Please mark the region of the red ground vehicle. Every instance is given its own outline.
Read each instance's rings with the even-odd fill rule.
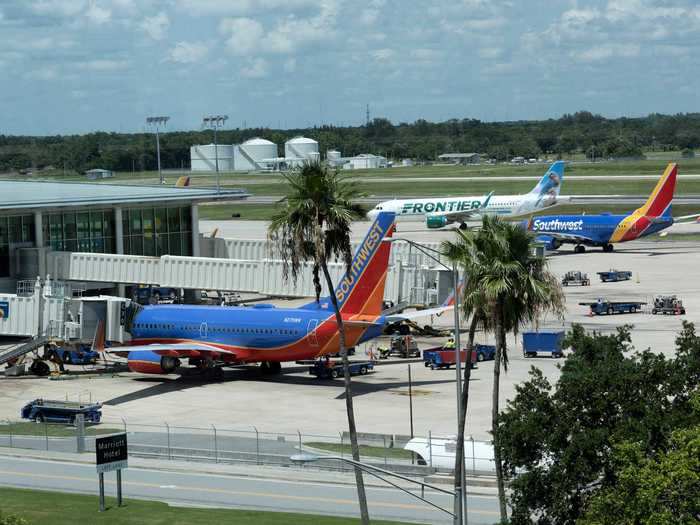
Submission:
[[[424,350],[423,355],[424,365],[434,370],[435,369],[449,368],[456,363],[456,351],[448,349],[446,350],[441,347],[437,347],[432,349]],[[477,352],[473,349],[471,359],[471,366],[474,367],[477,360]],[[465,349],[460,352],[460,361],[463,363],[467,361],[467,353]]]

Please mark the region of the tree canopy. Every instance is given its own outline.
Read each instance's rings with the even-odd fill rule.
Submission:
[[[396,124],[384,118],[376,118],[364,126],[324,126],[302,129],[277,130],[268,128],[235,129],[218,131],[219,144],[236,144],[258,135],[281,145],[293,136],[304,135],[319,141],[320,151],[337,149],[347,156],[363,153],[376,153],[392,158],[408,157],[420,160],[435,160],[439,154],[450,152],[478,152],[502,160],[515,156],[564,155],[579,152],[609,157],[639,157],[644,149],[663,150],[680,150],[700,147],[700,113],[668,115],[653,114],[646,117],[608,119],[583,110],[560,118],[536,121],[489,122],[466,118],[434,123],[424,120]],[[121,171],[140,171],[156,169],[155,141],[151,133],[119,133],[97,132],[83,135],[61,135],[40,137],[0,135],[0,171],[6,171],[50,166],[80,171],[96,167]],[[163,168],[169,169],[189,167],[189,149],[192,145],[213,143],[212,130],[192,131],[161,132],[161,156]]]
[[[685,323],[676,341],[676,355],[671,359],[650,350],[633,352],[630,343],[630,327],[622,327],[614,334],[587,333],[581,326],[574,326],[564,344],[574,350],[562,367],[561,377],[554,386],[533,366],[528,381],[517,387],[517,394],[500,416],[496,442],[504,462],[506,477],[511,484],[512,523],[566,524],[576,523],[590,512],[584,523],[666,523],[645,518],[640,521],[628,520],[629,516],[645,516],[645,508],[650,508],[648,498],[655,498],[660,512],[673,512],[674,494],[661,490],[673,481],[693,479],[684,485],[692,491],[685,496],[700,502],[697,462],[687,461],[682,473],[675,471],[671,461],[697,449],[697,426],[700,422],[697,398],[700,381],[700,340],[692,323]],[[615,502],[625,497],[624,486],[639,488],[638,498],[631,496],[620,507],[619,520],[595,521]],[[653,480],[647,476],[652,474],[659,476]],[[651,482],[662,484],[651,488]]]

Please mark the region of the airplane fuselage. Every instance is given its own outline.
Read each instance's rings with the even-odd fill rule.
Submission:
[[[187,343],[195,341],[212,345],[227,351],[218,356],[220,361],[238,363],[266,361],[277,362],[310,359],[326,354],[338,352],[339,348],[336,321],[332,309],[321,304],[318,308],[276,308],[271,305],[258,305],[251,307],[237,307],[170,305],[146,306],[134,318],[131,329],[132,345],[169,344]],[[352,315],[353,320],[362,320],[374,324],[366,326],[346,326],[346,345],[351,347],[382,334],[384,319],[380,316],[362,319]]]
[[[370,212],[370,218],[372,212],[391,211],[395,213],[398,221],[425,221],[427,216],[432,214],[464,212],[469,214],[470,220],[478,220],[485,215],[497,215],[511,218],[525,216],[536,211],[550,207],[558,203],[556,199],[538,199],[533,195],[525,195],[503,196],[475,196],[392,200],[383,202]]]
[[[542,241],[555,244],[567,243],[582,244],[590,246],[602,246],[632,240],[653,234],[670,227],[673,223],[673,217],[658,217],[651,220],[627,224],[630,215],[599,214],[601,215],[577,215],[539,216],[530,221],[529,228]],[[560,237],[555,239],[547,233],[563,236],[570,235],[570,239]],[[580,236],[588,239],[576,239]]]

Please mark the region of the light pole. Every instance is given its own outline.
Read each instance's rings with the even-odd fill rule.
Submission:
[[[428,505],[449,515],[456,520],[458,519],[454,513],[428,500],[424,496],[425,487],[435,491],[455,497],[455,492],[439,487],[389,471],[373,465],[363,463],[347,458],[340,456],[319,456],[311,454],[297,454],[290,457],[292,462],[301,464],[325,460],[333,460],[347,463],[362,470],[368,474],[377,478],[397,489],[411,496],[420,500]],[[421,486],[421,494],[420,496],[385,478],[385,476],[391,476],[407,482],[413,483]],[[461,525],[462,521],[458,522]]]
[[[437,250],[425,246],[405,238],[392,238],[390,242],[403,241],[416,248],[429,258],[444,268],[452,272],[453,279],[454,301],[453,307],[454,327],[455,356],[457,403],[457,421],[459,422],[462,409],[462,379],[460,330],[459,295],[459,279],[457,266],[454,261],[451,268],[447,266],[437,258],[427,252],[433,252],[439,256],[444,254]],[[467,506],[466,483],[466,475],[464,457],[464,452],[459,460],[461,463],[461,474],[458,485],[454,493],[455,499],[455,510],[454,514],[456,523],[466,523]],[[471,366],[471,355],[468,355],[468,360],[465,366]]]
[[[155,128],[156,141],[157,155],[157,163],[160,185],[164,184],[164,181],[161,169],[160,149],[159,136],[159,128],[161,125],[164,126],[170,118],[169,116],[156,116],[154,117],[148,117],[146,120],[147,124]]]
[[[216,181],[218,194],[220,191],[220,181],[218,157],[218,145],[217,136],[218,128],[223,126],[228,118],[228,115],[216,115],[212,116],[207,116],[203,118],[202,123],[203,127],[212,128],[214,131],[215,159]]]

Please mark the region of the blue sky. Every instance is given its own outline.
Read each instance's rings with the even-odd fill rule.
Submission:
[[[142,130],[147,115],[171,115],[169,129],[196,129],[204,114],[228,113],[230,126],[304,127],[319,124],[360,124],[369,102],[372,114],[400,122],[470,117],[489,121],[548,118],[584,109],[610,116],[699,111],[700,5],[696,0],[550,0],[66,0],[0,0],[0,134],[30,134],[79,133],[96,130],[130,132]]]

